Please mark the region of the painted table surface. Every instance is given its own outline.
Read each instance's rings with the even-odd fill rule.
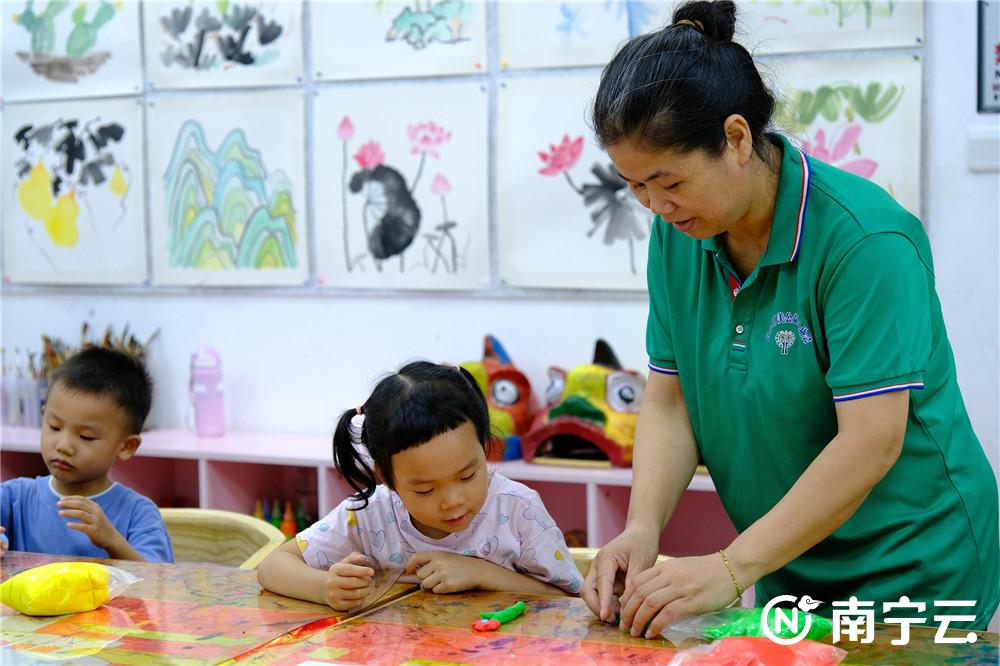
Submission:
[[[297,632],[297,640],[236,658],[236,664],[299,664],[306,662],[346,664],[520,664],[668,664],[678,651],[667,640],[651,641],[633,637],[595,619],[580,598],[535,596],[480,592],[436,596],[422,591],[401,598],[377,610],[309,633],[305,627]],[[973,645],[934,645],[934,630],[914,628],[908,647],[892,647],[890,640],[898,637],[898,628],[879,624],[873,645],[841,644],[849,653],[843,664],[896,665],[956,664],[995,665],[997,661],[997,634],[980,633]],[[526,613],[492,633],[477,633],[470,628],[480,611],[504,609],[520,599],[526,602]],[[949,632],[954,637],[968,632]]]
[[[256,580],[256,572],[221,566],[188,563],[164,564],[70,557],[10,551],[0,561],[0,571],[3,581],[22,570],[56,561],[94,561],[113,565],[144,579],[126,589],[124,594],[93,611],[54,617],[28,617],[0,604],[0,664],[75,663],[91,665],[168,663],[173,664],[194,664],[219,663],[318,619],[341,615],[327,607],[263,592]],[[413,586],[398,584],[383,599],[387,602],[413,590]]]

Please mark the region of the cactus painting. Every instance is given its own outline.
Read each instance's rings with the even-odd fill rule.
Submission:
[[[300,36],[301,2],[290,0],[219,0],[163,1],[147,4],[144,10],[146,37],[146,57],[150,81],[157,87],[209,87],[223,85],[264,85],[296,82],[302,73],[302,46]]]
[[[151,177],[158,185],[153,191],[153,225],[157,234],[154,263],[159,280],[175,283],[246,284],[292,283],[304,279],[306,272],[304,197],[302,190],[301,136],[296,143],[294,134],[301,131],[301,121],[293,118],[301,109],[301,97],[291,93],[218,96],[209,110],[194,110],[182,100],[158,100],[151,109],[151,136],[159,137],[151,167]]]
[[[61,98],[110,96],[140,93],[143,85],[140,37],[139,3],[135,0],[3,0],[3,24],[0,42],[4,101],[28,101]]]
[[[8,187],[4,220],[7,278],[14,280],[54,282],[138,282],[145,274],[142,246],[144,224],[141,169],[141,110],[133,100],[76,103],[70,109],[60,104],[10,105],[5,111],[5,134],[3,138],[4,182]]]
[[[34,0],[27,0],[23,9],[13,14],[13,22],[30,34],[30,52],[18,51],[17,57],[29,65],[36,74],[52,81],[74,83],[95,72],[106,63],[111,56],[110,51],[97,49],[99,31],[116,17],[117,6],[106,0],[100,0],[93,12],[86,2],[81,2],[67,14],[70,4],[69,0],[50,0],[43,10],[36,9]],[[73,25],[64,41],[57,40],[57,27],[68,20]]]

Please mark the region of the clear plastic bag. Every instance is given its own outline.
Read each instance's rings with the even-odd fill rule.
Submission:
[[[679,651],[669,663],[669,666],[834,666],[843,660],[847,652],[835,646],[805,639],[793,645],[781,645],[763,637],[730,637],[706,645],[702,645]]]
[[[142,579],[116,567],[89,562],[58,562],[32,568],[18,573],[0,585],[0,602],[26,615],[42,616],[59,615],[94,610],[109,600],[121,595],[127,587]]]

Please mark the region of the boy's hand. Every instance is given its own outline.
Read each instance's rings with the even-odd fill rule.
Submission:
[[[359,553],[354,552],[329,568],[326,583],[326,601],[334,610],[347,611],[359,607],[369,593],[375,572],[373,568],[366,566],[367,558]]]
[[[110,550],[116,545],[124,541],[124,537],[118,532],[108,519],[99,505],[91,499],[81,496],[65,496],[58,501],[57,505],[60,509],[59,513],[60,517],[76,519],[80,522],[66,523],[69,528],[85,533],[94,545],[105,550]]]
[[[4,535],[5,529],[4,527],[0,527],[0,558],[2,558],[4,554],[9,548],[9,543],[8,538]]]
[[[481,580],[484,564],[491,564],[478,558],[445,551],[427,551],[414,554],[407,563],[405,573],[417,576],[421,581],[422,588],[437,593],[451,593],[474,589],[482,585]]]

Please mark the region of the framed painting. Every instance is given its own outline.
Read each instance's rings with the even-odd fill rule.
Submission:
[[[487,94],[484,86],[471,82],[426,84],[414,82],[391,85],[346,86],[322,91],[316,101],[317,134],[315,148],[317,210],[324,212],[316,227],[317,280],[321,285],[413,289],[470,289],[490,287],[489,236]]]
[[[149,111],[151,212],[154,281],[163,284],[212,285],[282,285],[303,283],[307,276],[304,170],[303,101],[301,92],[213,94],[211,104],[198,103],[205,97],[170,97],[154,101]]]
[[[77,284],[134,284],[144,281],[147,274],[143,180],[142,107],[136,97],[101,100],[79,100],[70,105],[54,102],[7,104],[3,116],[3,181],[7,190],[4,196],[4,281],[13,282]]]

